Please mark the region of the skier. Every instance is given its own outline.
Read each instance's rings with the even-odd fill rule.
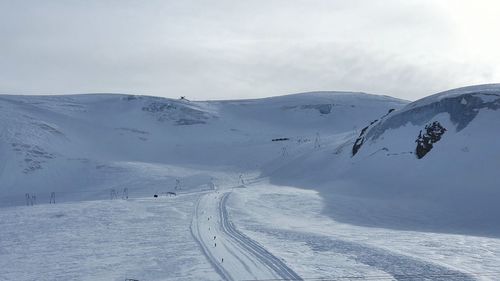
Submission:
[[[214,236],[214,241],[216,238],[216,236]]]

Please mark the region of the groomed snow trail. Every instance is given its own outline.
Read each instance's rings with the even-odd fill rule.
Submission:
[[[192,234],[199,243],[205,254],[222,278],[226,280],[249,280],[270,279],[293,280],[302,280],[300,276],[287,266],[283,261],[272,254],[259,244],[236,229],[234,225],[230,220],[226,205],[230,192],[216,192],[207,194],[201,196],[196,206],[192,226]]]

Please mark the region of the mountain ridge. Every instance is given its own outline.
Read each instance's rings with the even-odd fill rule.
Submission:
[[[184,191],[208,188],[221,170],[270,178],[272,183],[318,190],[326,200],[325,213],[341,221],[362,225],[450,232],[500,233],[500,227],[488,227],[500,212],[494,202],[500,195],[495,179],[491,177],[498,165],[496,152],[500,151],[495,128],[499,127],[500,87],[496,84],[456,89],[409,103],[395,98],[359,93],[331,92],[313,92],[260,99],[223,101],[192,101],[133,95],[0,96],[0,157],[6,160],[0,168],[0,195],[13,204],[23,204],[23,193],[69,192],[64,201],[106,198],[110,189],[130,188],[138,196],[147,196],[158,191],[172,191],[178,180],[184,184]],[[74,197],[77,192],[86,192],[86,196]],[[369,221],[377,216],[376,224]],[[459,125],[465,120],[466,126]]]

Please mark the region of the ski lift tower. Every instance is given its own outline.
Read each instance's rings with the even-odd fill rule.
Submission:
[[[314,148],[317,149],[321,147],[320,140],[320,136],[319,132],[317,133],[316,134],[315,142],[314,144]]]
[[[281,153],[282,157],[287,157],[288,155],[288,151],[286,146],[285,146],[283,147],[282,148],[282,149]]]

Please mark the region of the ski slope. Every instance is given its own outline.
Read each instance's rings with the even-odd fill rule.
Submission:
[[[151,197],[125,200],[101,200],[51,204],[42,204],[32,207],[5,207],[0,210],[0,281],[56,280],[123,280],[127,278],[141,280],[221,280],[199,249],[199,245],[193,240],[189,229],[192,219],[194,203],[200,195],[191,194],[174,197],[161,197],[159,201]]]
[[[191,101],[143,96],[105,94],[57,96],[0,96],[0,280],[198,280],[306,280],[310,279],[413,280],[498,280],[500,259],[499,189],[496,175],[499,165],[500,85],[492,84],[452,90],[413,102],[383,96],[346,92],[315,92],[252,100],[212,101]],[[49,204],[51,194],[55,194],[56,204]]]
[[[273,184],[309,188],[320,191],[327,204],[324,211],[339,221],[364,226],[381,227],[404,230],[500,237],[500,225],[498,221],[500,208],[497,202],[500,197],[499,180],[495,175],[498,171],[500,155],[499,131],[500,121],[500,85],[492,84],[467,87],[443,92],[411,103],[386,115],[381,115],[366,123],[354,136],[342,143],[330,143],[315,151],[294,155],[289,162],[282,161],[281,167],[266,171]],[[419,136],[427,134],[435,122],[445,130],[422,159],[417,157],[417,143]]]
[[[140,280],[294,280],[322,279],[391,280],[496,280],[498,276],[497,266],[500,261],[500,240],[493,238],[405,231],[355,226],[338,222],[321,213],[325,202],[315,191],[273,185],[263,179],[244,188],[230,188],[239,177],[227,174],[225,183],[220,185],[218,191],[204,191],[170,197],[105,200],[65,203],[53,205],[43,204],[32,207],[6,207],[0,213],[0,236],[0,280],[122,280],[129,278]]]
[[[225,191],[221,193],[219,192],[210,193],[203,196],[198,201],[193,222],[193,234],[202,246],[204,252],[224,280],[266,280],[270,279],[301,280],[301,278],[281,260],[269,252],[263,247],[239,231],[231,221],[226,207],[227,199],[232,191]]]
[[[355,226],[333,220],[323,213],[322,209],[327,202],[320,196],[318,192],[283,186],[274,186],[265,180],[246,189],[238,189],[233,192],[227,203],[228,210],[241,232],[280,257],[305,280],[312,279],[341,280],[345,279],[360,280],[497,280],[499,275],[498,266],[500,255],[500,239],[462,235],[430,233]]]
[[[109,197],[110,189],[122,190],[126,187],[144,195],[157,191],[172,191],[178,179],[190,187],[193,180],[200,186],[209,180],[167,171],[195,168],[239,172],[260,172],[260,166],[279,156],[283,147],[288,145],[290,150],[302,150],[313,141],[318,132],[325,142],[362,125],[374,116],[384,113],[390,108],[401,108],[406,102],[393,98],[359,93],[317,92],[254,100],[226,101],[191,101],[142,96],[105,94],[54,96],[18,96],[0,95],[0,158],[5,160],[0,163],[0,205],[23,205],[25,193],[35,194],[48,203],[50,192],[56,192],[60,200],[104,199]],[[284,143],[270,140],[287,136],[291,141]],[[82,190],[86,196],[75,196]],[[294,145],[300,142],[301,147]]]

